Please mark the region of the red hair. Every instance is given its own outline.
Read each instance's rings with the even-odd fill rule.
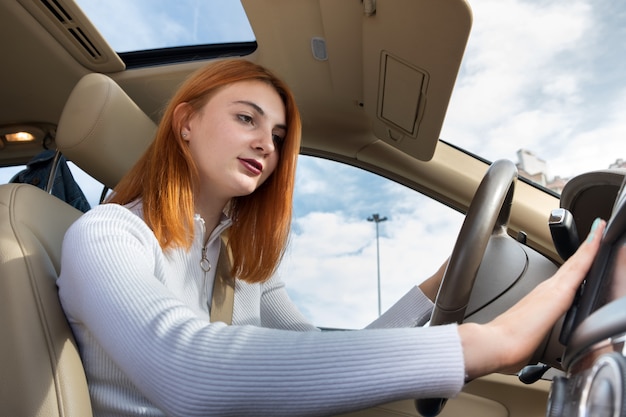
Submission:
[[[285,106],[287,129],[285,140],[278,149],[279,155],[278,165],[273,173],[259,188],[249,195],[233,198],[227,209],[227,213],[234,221],[228,233],[228,244],[232,254],[232,276],[251,283],[264,282],[272,276],[282,258],[288,239],[292,214],[292,202],[297,158],[299,153],[301,136],[301,121],[294,97],[287,85],[265,68],[245,60],[229,59],[209,64],[191,75],[179,89],[167,106],[154,140],[145,153],[115,188],[115,192],[107,202],[127,204],[139,198],[143,201],[144,220],[153,231],[162,248],[180,247],[189,248],[193,242],[194,190],[199,177],[186,142],[181,137],[181,128],[185,121],[201,109],[215,92],[222,87],[241,81],[262,81],[272,86],[280,96]],[[175,116],[175,108],[181,103],[188,103],[181,118]]]

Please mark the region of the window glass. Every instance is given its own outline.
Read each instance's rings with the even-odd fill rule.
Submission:
[[[441,138],[491,161],[504,158],[519,162],[520,174],[559,193],[569,179],[587,171],[626,167],[626,119],[623,115],[626,96],[626,61],[622,58],[626,52],[626,2],[606,0],[470,0],[473,16],[471,33],[441,134]]]
[[[0,167],[0,184],[4,184],[9,182],[16,174],[26,168],[26,166],[24,165],[17,165],[19,166]]]
[[[254,41],[255,38],[240,1],[226,0],[173,0],[76,0],[77,3],[115,51],[120,52],[138,51],[173,47]]]
[[[68,161],[68,165],[75,180],[85,195],[91,207],[99,204],[99,200],[104,186],[79,168],[73,163]],[[17,165],[19,166],[0,167],[0,184],[6,184],[18,173],[26,168],[26,165]]]
[[[104,186],[104,185],[95,179],[71,162],[68,161],[68,165],[76,181],[80,187],[92,208],[99,204],[100,199]]]
[[[380,290],[381,311],[385,311],[412,287],[431,275],[450,254],[464,218],[462,214],[413,190],[377,175],[345,164],[314,157],[300,156],[294,198],[294,213],[290,243],[278,273],[286,283],[289,294],[307,318],[319,327],[352,329],[364,327],[378,317],[378,277],[380,276]],[[93,208],[97,204],[104,186],[72,163],[68,162],[73,175]],[[0,182],[6,183],[25,166],[0,168]],[[378,222],[368,221],[375,213],[386,220]],[[377,253],[376,225],[378,225],[378,258]]]
[[[415,285],[434,273],[451,252],[464,217],[456,211],[415,191],[379,176],[351,166],[318,158],[300,156],[294,199],[294,216],[290,245],[278,272],[284,280],[289,293],[302,312],[317,326],[335,328],[362,328],[378,317],[378,274],[376,224],[379,230],[380,299],[383,312]],[[378,222],[368,221],[375,214],[387,220]]]

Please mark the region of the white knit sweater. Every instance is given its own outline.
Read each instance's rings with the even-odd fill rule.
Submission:
[[[153,234],[142,219],[140,205],[130,208],[108,204],[96,207],[81,217],[68,231],[64,241],[61,273],[58,284],[61,301],[78,343],[87,376],[95,416],[298,416],[333,415],[400,399],[434,396],[454,397],[462,388],[464,377],[463,357],[457,329],[454,325],[431,328],[410,328],[427,318],[432,305],[418,288],[414,288],[366,330],[354,331],[320,332],[301,315],[290,300],[281,280],[274,278],[263,284],[236,283],[232,326],[209,322],[209,303],[211,298],[213,271],[206,273],[199,267],[205,235],[203,222],[197,216],[195,240],[189,252],[180,249],[163,252]],[[212,264],[216,263],[220,242],[219,235],[230,223],[226,218],[208,238],[207,253]],[[372,329],[375,327],[396,327],[392,329]]]

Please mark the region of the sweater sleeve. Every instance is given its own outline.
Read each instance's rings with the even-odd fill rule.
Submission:
[[[170,293],[155,276],[158,244],[143,221],[122,208],[89,211],[68,230],[63,246],[62,269],[58,283],[61,302],[72,326],[88,329],[89,337],[83,340],[93,340],[142,394],[168,415],[179,416],[221,415],[228,416],[302,416],[343,413],[401,399],[438,396],[448,397],[456,395],[463,386],[464,368],[460,339],[455,325],[426,328],[385,329],[341,332],[300,332],[249,326],[228,326],[202,319]],[[85,366],[98,366],[97,362]]]
[[[297,308],[289,296],[282,280],[275,276],[263,285],[261,305],[261,314],[263,327],[303,331],[320,330],[309,322]],[[368,325],[365,329],[415,327],[424,325],[430,318],[433,305],[432,301],[420,290],[418,286],[415,286],[399,300],[373,322]]]
[[[301,331],[319,331],[318,328],[308,321],[292,301],[287,292],[283,281],[275,276],[262,285],[261,302],[261,314],[262,326],[270,328]]]
[[[365,327],[369,329],[376,328],[389,328],[412,327],[416,327],[424,325],[430,318],[433,305],[432,301],[416,286],[414,287],[371,324]]]

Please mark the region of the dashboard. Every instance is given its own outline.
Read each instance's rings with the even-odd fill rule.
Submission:
[[[603,171],[585,174],[573,180],[571,186],[564,189],[561,200],[562,208],[573,220],[571,237],[576,235],[578,230],[582,231],[581,236],[586,236],[591,224],[596,217],[608,219],[599,252],[565,318],[560,337],[561,343],[566,347],[562,360],[565,375],[555,377],[552,383],[547,412],[547,417],[615,417],[626,416],[626,171]]]

